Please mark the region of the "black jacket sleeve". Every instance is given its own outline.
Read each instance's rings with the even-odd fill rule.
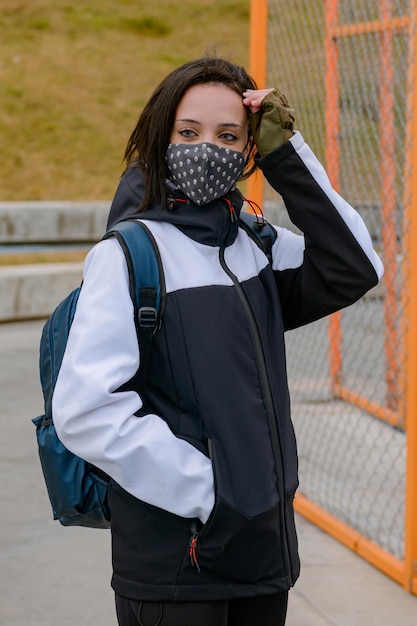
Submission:
[[[291,221],[303,232],[305,244],[303,257],[297,267],[288,265],[280,252],[279,237],[274,249],[273,265],[276,283],[279,291],[283,311],[285,328],[290,329],[309,323],[355,302],[377,283],[383,272],[382,264],[373,247],[370,235],[361,217],[332,187],[325,171],[300,134],[296,133],[293,139],[266,156],[258,159],[258,164],[270,185],[282,196]]]

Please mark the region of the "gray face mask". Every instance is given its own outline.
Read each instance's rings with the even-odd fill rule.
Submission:
[[[170,180],[176,184],[187,196],[190,200],[200,206],[208,203],[226,194],[237,182],[243,173],[245,162],[244,153],[209,143],[200,144],[169,144],[166,155],[166,159]]]

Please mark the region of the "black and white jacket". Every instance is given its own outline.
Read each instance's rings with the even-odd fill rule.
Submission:
[[[332,189],[325,172],[298,132],[290,141],[258,161],[266,178],[284,199],[290,218],[305,236],[278,227],[271,268],[266,257],[233,217],[241,211],[242,197],[237,190],[201,208],[189,202],[178,192],[173,192],[168,208],[154,207],[141,216],[156,240],[162,258],[167,295],[162,327],[155,335],[147,389],[142,395],[125,385],[137,370],[140,359],[124,254],[113,237],[97,244],[86,258],[83,286],[53,400],[53,414],[58,434],[67,447],[112,476],[109,499],[112,517],[113,587],[121,595],[142,600],[215,600],[266,594],[290,588],[298,577],[299,566],[292,500],[297,487],[297,453],[290,413],[283,332],[314,321],[354,302],[377,283],[384,271],[360,215]],[[138,207],[143,186],[140,169],[130,168],[122,179],[112,207],[112,220]]]

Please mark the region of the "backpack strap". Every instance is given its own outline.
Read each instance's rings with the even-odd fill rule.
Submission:
[[[140,350],[140,366],[136,380],[140,391],[145,388],[148,375],[153,337],[161,322],[165,306],[166,293],[163,269],[158,247],[150,230],[140,220],[127,220],[117,224],[103,236],[103,240],[112,236],[117,238],[125,255],[129,274],[129,288],[134,308],[134,313],[136,328]]]
[[[257,216],[252,213],[241,211],[239,218],[239,224],[255,242],[263,251],[267,257],[270,264],[272,265],[272,247],[277,238],[277,230],[266,220],[257,218]]]

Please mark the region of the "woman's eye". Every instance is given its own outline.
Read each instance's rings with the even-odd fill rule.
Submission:
[[[182,137],[189,138],[196,136],[196,134],[193,130],[189,129],[182,129],[184,130],[179,130],[178,132]]]
[[[222,133],[220,137],[222,140],[230,142],[235,141],[237,138],[235,134],[226,132],[228,133]]]

